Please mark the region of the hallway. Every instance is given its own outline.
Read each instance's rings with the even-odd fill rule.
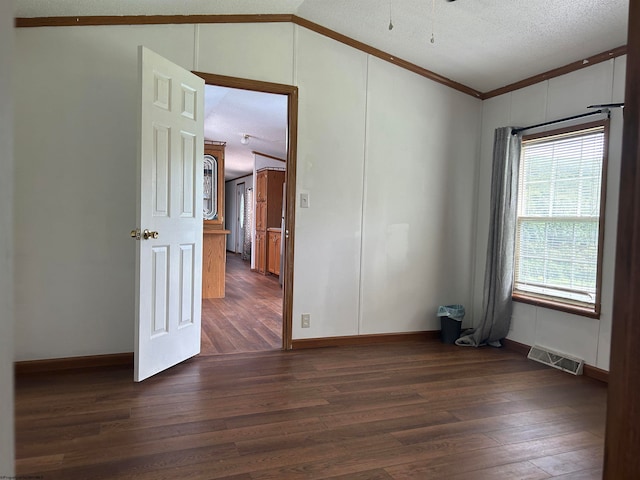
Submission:
[[[282,292],[276,276],[265,276],[251,271],[249,262],[244,262],[239,255],[227,252],[226,279],[226,297],[219,299],[204,299],[202,307],[202,332],[201,355],[211,355],[276,350],[282,347]]]

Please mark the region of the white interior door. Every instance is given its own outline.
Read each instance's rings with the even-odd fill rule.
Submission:
[[[243,182],[236,185],[236,234],[235,236],[236,240],[235,253],[243,253],[245,230],[244,220],[245,216],[245,183]]]
[[[204,80],[142,46],[139,49],[139,72],[141,101],[138,170],[137,232],[136,299],[135,357],[134,380],[140,381],[200,353],[201,320],[202,206],[204,140],[203,120],[204,102]]]

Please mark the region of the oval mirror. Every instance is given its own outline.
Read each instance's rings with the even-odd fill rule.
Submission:
[[[217,194],[218,174],[218,163],[216,157],[206,154],[204,158],[203,210],[203,216],[204,220],[215,220],[218,216]]]

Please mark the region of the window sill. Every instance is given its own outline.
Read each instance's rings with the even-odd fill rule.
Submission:
[[[574,305],[555,300],[549,298],[523,294],[514,292],[512,295],[512,300],[516,302],[524,303],[577,315],[595,319],[600,319],[600,311],[598,304],[595,309]]]

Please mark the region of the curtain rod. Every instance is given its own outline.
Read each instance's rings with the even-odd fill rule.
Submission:
[[[594,111],[585,113],[560,119],[538,124],[520,128],[513,129],[511,134],[516,135],[523,131],[554,124],[572,120],[603,113],[610,114],[610,111],[607,109],[601,109]]]

